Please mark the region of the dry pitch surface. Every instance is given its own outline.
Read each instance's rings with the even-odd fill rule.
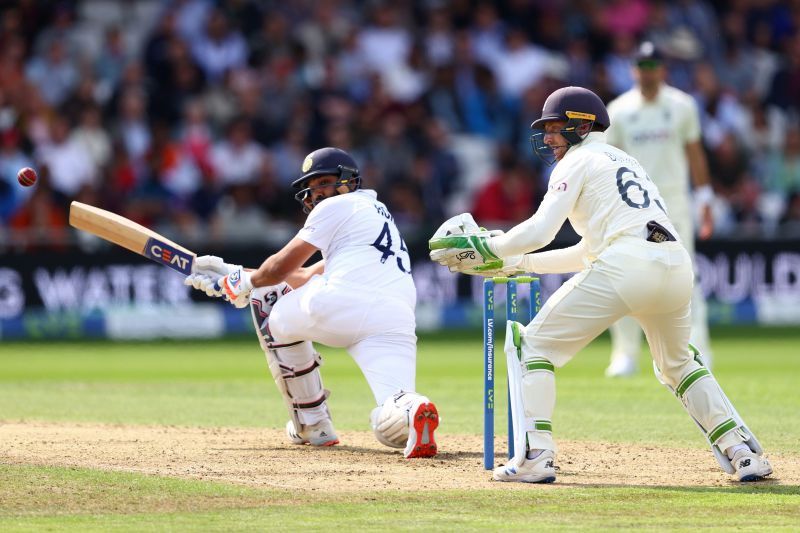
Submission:
[[[0,422],[0,461],[7,464],[77,467],[226,482],[245,485],[306,491],[349,492],[450,489],[525,488],[524,484],[503,484],[490,481],[490,473],[482,469],[482,438],[474,435],[436,434],[441,453],[434,459],[405,460],[400,453],[383,447],[367,432],[340,432],[341,445],[319,449],[289,444],[282,430],[243,428],[205,428],[24,422]],[[739,485],[721,471],[709,450],[567,441],[559,441],[557,486],[722,486]],[[800,455],[768,454],[776,473],[765,484],[800,485]],[[504,444],[498,438],[496,448],[503,451]]]

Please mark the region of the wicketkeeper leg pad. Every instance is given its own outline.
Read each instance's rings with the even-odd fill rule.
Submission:
[[[708,368],[704,366],[702,357],[697,349],[690,344],[694,359],[687,372],[677,380],[678,385],[674,388],[667,383],[654,361],[653,367],[657,379],[669,389],[680,401],[708,442],[720,466],[729,474],[734,474],[736,470],[724,451],[730,447],[744,442],[758,456],[763,455],[763,449],[753,433],[748,429],[743,420],[731,403]]]
[[[547,359],[522,352],[522,343],[525,327],[518,322],[508,321],[506,329],[506,337],[504,348],[506,354],[511,401],[512,421],[514,436],[515,459],[523,460],[527,450],[542,449],[556,451],[556,447],[552,437],[552,415],[555,405],[555,384],[554,365]]]
[[[251,311],[261,347],[265,354],[271,374],[284,400],[295,428],[301,428],[330,418],[326,400],[330,392],[324,389],[319,368],[322,364],[321,355],[314,350],[311,341],[302,341],[286,344],[276,344],[269,330],[269,313],[277,300],[292,289],[283,283],[277,286],[255,289],[251,298]]]

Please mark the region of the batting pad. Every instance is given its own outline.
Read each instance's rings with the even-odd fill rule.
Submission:
[[[554,367],[552,363],[542,358],[525,358],[522,349],[522,339],[525,329],[519,322],[509,321],[506,327],[506,335],[504,350],[506,354],[514,440],[515,459],[524,459],[528,449],[543,449],[557,451],[552,436],[552,426],[551,419],[555,404],[555,384]]]
[[[698,350],[690,343],[689,347],[700,367],[684,377],[675,389],[666,383],[657,365],[653,363],[654,372],[658,380],[673,393],[690,416],[706,439],[716,459],[724,471],[730,474],[735,474],[735,468],[723,450],[742,441],[756,454],[763,455],[763,449],[753,433],[746,425],[710,371],[705,366]],[[728,418],[714,427],[708,422],[711,409],[723,410]]]
[[[506,337],[504,347],[507,360],[507,368],[514,441],[514,460],[520,465],[525,458],[527,450],[527,429],[525,425],[525,414],[522,390],[522,383],[523,379],[521,363],[521,345],[520,324],[512,321],[506,321]]]

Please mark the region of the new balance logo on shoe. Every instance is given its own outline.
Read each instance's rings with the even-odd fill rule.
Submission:
[[[740,460],[739,467],[740,468],[742,468],[750,466],[751,462],[751,461],[749,458],[741,461]]]
[[[554,468],[554,461],[552,460],[548,460],[545,464],[545,468]]]

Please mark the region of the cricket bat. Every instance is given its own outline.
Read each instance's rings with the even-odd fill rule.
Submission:
[[[191,274],[196,254],[162,236],[156,232],[117,214],[83,203],[73,201],[70,206],[69,221],[70,225],[76,228],[90,233],[141,255],[185,275]]]

